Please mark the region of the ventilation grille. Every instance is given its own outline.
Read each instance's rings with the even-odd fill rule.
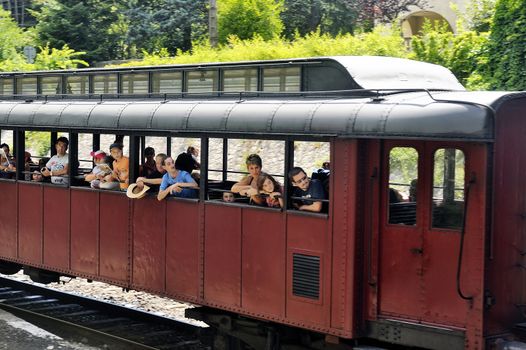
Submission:
[[[320,275],[320,257],[298,254],[293,254],[293,295],[313,299],[319,299]]]

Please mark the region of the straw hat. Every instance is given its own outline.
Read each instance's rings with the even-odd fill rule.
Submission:
[[[143,197],[150,188],[149,186],[145,185],[144,185],[142,190],[139,190],[136,183],[132,183],[134,184],[130,184],[128,188],[126,193],[127,197],[131,198],[132,199],[139,199]]]

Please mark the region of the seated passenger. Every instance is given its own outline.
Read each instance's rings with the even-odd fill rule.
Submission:
[[[36,182],[43,182],[43,177],[40,171],[35,170],[31,175],[31,181]]]
[[[91,173],[85,175],[84,177],[85,181],[89,182],[91,188],[97,188],[95,189],[101,188],[100,184],[105,182],[104,178],[112,172],[111,168],[109,166],[106,162],[107,160],[107,156],[105,152],[101,150],[93,151],[89,154],[93,157],[93,161],[95,165]]]
[[[403,197],[398,190],[395,189],[390,187],[389,190],[389,203],[391,204],[395,203],[399,203],[403,201]]]
[[[10,148],[8,144],[4,143],[3,142],[0,146],[0,148],[4,151],[5,155],[5,157],[9,160],[11,159]]]
[[[292,195],[294,197],[305,198],[301,200],[293,200],[293,205],[296,209],[305,211],[318,212],[322,211],[324,202],[312,200],[315,199],[326,199],[328,198],[321,182],[314,179],[312,181],[301,167],[295,167],[290,170],[288,175],[294,187]]]
[[[162,164],[167,159],[167,155],[163,153],[159,153],[155,158],[155,171],[151,172],[149,175],[145,176],[137,177],[136,184],[139,191],[142,190],[145,184],[148,184],[152,192],[159,192],[159,187],[162,182],[162,177],[166,174],[166,170],[164,169]]]
[[[197,184],[186,170],[177,169],[181,166],[181,154],[178,158],[179,162],[174,162],[171,157],[167,157],[162,163],[163,167],[166,172],[162,179],[157,199],[161,202],[167,195],[172,195],[176,197],[189,198],[198,198]]]
[[[114,160],[113,163],[113,172],[104,178],[106,183],[105,185],[101,186],[101,188],[108,189],[119,189],[124,191],[128,188],[129,182],[129,158],[123,155],[123,145],[120,143],[115,143],[110,146],[110,153]]]
[[[244,177],[238,182],[233,185],[231,189],[232,193],[239,193],[240,195],[249,197],[251,201],[256,204],[263,204],[264,201],[262,197],[258,195],[257,184],[260,173],[261,175],[262,164],[262,160],[260,156],[256,154],[252,154],[247,157],[246,162],[247,169],[249,174]]]
[[[223,202],[228,203],[234,203],[236,200],[236,198],[232,192],[228,191],[227,192],[223,192]]]
[[[14,165],[10,160],[9,155],[9,147],[7,144],[3,144],[0,148],[0,177],[3,178],[13,178],[16,169]]]
[[[55,147],[57,154],[50,158],[50,159],[46,164],[46,166],[41,169],[41,172],[44,177],[51,177],[51,183],[67,185],[69,183],[68,179],[69,161],[68,153],[66,152],[68,148],[69,142],[66,137],[59,137],[55,143]]]
[[[187,149],[186,153],[190,155],[192,157],[193,161],[193,169],[197,170],[198,169],[200,168],[200,164],[198,156],[199,156],[199,151],[196,147],[190,146]]]
[[[268,207],[272,207],[283,208],[283,199],[282,197],[283,193],[282,186],[270,175],[265,173],[261,173],[259,177],[257,183],[259,192],[267,195],[265,199],[266,204]]]
[[[144,150],[144,154],[145,160],[143,164],[141,166],[139,170],[139,173],[141,177],[147,177],[152,173],[156,171],[156,163],[154,158],[155,156],[155,152],[154,148],[150,147],[146,147]]]

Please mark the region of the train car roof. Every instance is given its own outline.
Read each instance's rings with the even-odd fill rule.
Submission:
[[[100,132],[106,131],[135,132],[141,131],[165,133],[247,134],[277,136],[287,135],[373,138],[457,139],[485,141],[493,141],[495,112],[506,100],[526,97],[526,93],[484,92],[463,92],[393,91],[369,96],[311,96],[291,95],[286,98],[260,97],[249,97],[238,99],[224,97],[164,100],[145,99],[141,100],[107,100],[4,101],[0,102],[0,128],[24,128],[57,129]]]

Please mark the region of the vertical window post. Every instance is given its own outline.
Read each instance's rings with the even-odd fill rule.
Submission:
[[[55,145],[58,137],[57,132],[51,132],[50,142],[51,144],[50,149],[50,153],[51,157],[57,154],[56,150]]]
[[[69,147],[68,152],[69,174],[68,174],[70,181],[69,180],[70,187],[74,182],[75,178],[78,174],[78,168],[79,164],[78,159],[78,133],[69,132]]]
[[[25,149],[25,130],[16,129],[13,133],[13,140],[15,152],[16,160],[16,180],[24,180],[25,178],[24,174],[25,168],[25,159],[24,155]]]
[[[284,209],[289,209],[289,194],[291,193],[292,185],[289,180],[288,173],[292,168],[294,164],[294,140],[285,140],[285,165],[284,188],[283,186],[284,191],[283,196],[284,194]]]
[[[200,146],[201,150],[200,157],[200,180],[199,185],[200,189],[199,193],[199,197],[201,201],[206,201],[208,194],[207,182],[208,174],[208,162],[209,156],[208,158],[209,148],[209,139],[206,137],[202,137]]]

